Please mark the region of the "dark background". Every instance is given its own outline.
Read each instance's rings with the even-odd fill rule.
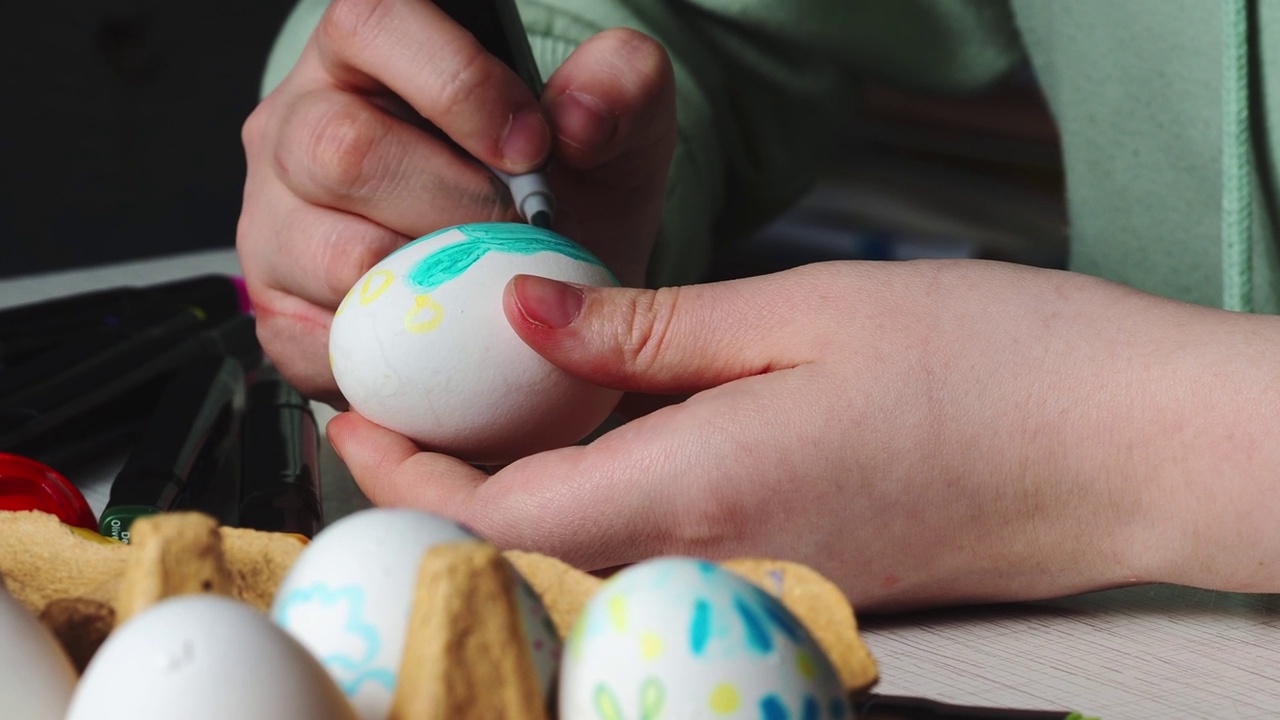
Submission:
[[[243,187],[244,161],[239,136],[241,123],[256,103],[261,73],[272,42],[294,0],[38,0],[34,2],[5,2],[5,39],[0,45],[0,159],[0,277],[215,247],[232,247]]]

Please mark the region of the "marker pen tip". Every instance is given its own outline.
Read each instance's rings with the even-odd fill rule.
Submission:
[[[530,220],[531,225],[544,229],[550,229],[552,217],[548,211],[544,210],[540,210],[535,212],[534,212]]]

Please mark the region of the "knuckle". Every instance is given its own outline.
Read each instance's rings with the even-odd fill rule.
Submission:
[[[246,118],[241,127],[241,139],[242,145],[246,152],[246,157],[249,162],[253,162],[259,149],[263,146],[270,120],[271,109],[268,101],[264,100],[255,107]]]
[[[374,191],[378,180],[377,149],[385,133],[376,117],[353,102],[342,100],[317,103],[302,111],[303,117],[292,124],[295,141],[280,145],[285,155],[281,164],[287,166],[291,158],[299,159],[301,166],[301,176],[325,199],[359,196]]]
[[[622,324],[627,333],[621,345],[624,365],[630,372],[642,374],[653,368],[662,358],[672,335],[681,288],[667,287],[650,292],[641,292],[633,295],[626,309],[630,322]]]
[[[441,121],[458,112],[470,102],[490,83],[494,76],[494,66],[487,54],[479,45],[458,43],[458,46],[442,56],[451,58],[448,70],[437,74],[439,82],[435,103],[437,119]]]
[[[616,53],[622,60],[632,65],[635,72],[643,76],[660,76],[672,72],[672,65],[664,46],[651,36],[631,28],[619,28],[612,31],[617,47]]]
[[[365,273],[384,257],[389,249],[373,239],[363,238],[352,238],[333,233],[320,249],[320,290],[327,306],[334,310],[342,299]]]
[[[669,55],[662,44],[648,35],[630,28],[618,28],[607,31],[607,40],[611,45],[609,56],[616,65],[626,69],[625,78],[636,85],[647,97],[656,98],[674,91],[674,71]]]
[[[339,48],[355,46],[368,41],[368,36],[375,33],[381,19],[387,11],[390,0],[332,0],[316,29],[326,43]]]

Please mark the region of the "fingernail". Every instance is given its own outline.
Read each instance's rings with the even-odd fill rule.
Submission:
[[[533,168],[539,165],[549,150],[550,140],[550,130],[540,112],[535,108],[525,108],[515,113],[509,123],[501,145],[504,160],[515,169]]]
[[[519,310],[529,322],[553,329],[562,329],[573,323],[581,312],[585,299],[581,289],[571,285],[539,276],[519,275],[513,280],[513,289]]]
[[[618,125],[616,115],[612,112],[597,98],[580,92],[570,91],[562,95],[553,102],[550,112],[559,138],[569,144],[584,150],[596,150],[612,140],[617,131]]]

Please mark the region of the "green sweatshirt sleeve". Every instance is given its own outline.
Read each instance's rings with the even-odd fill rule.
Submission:
[[[965,91],[993,81],[1021,60],[1021,46],[1007,3],[1000,0],[545,0],[517,0],[542,74],[548,77],[583,40],[609,27],[630,27],[658,39],[671,55],[676,73],[679,140],[669,179],[662,227],[650,265],[651,286],[691,283],[703,277],[713,243],[738,239],[785,208],[809,187],[853,108],[860,83],[873,79],[941,91]],[[299,0],[271,53],[263,84],[264,93],[274,87],[294,63],[328,0]]]

